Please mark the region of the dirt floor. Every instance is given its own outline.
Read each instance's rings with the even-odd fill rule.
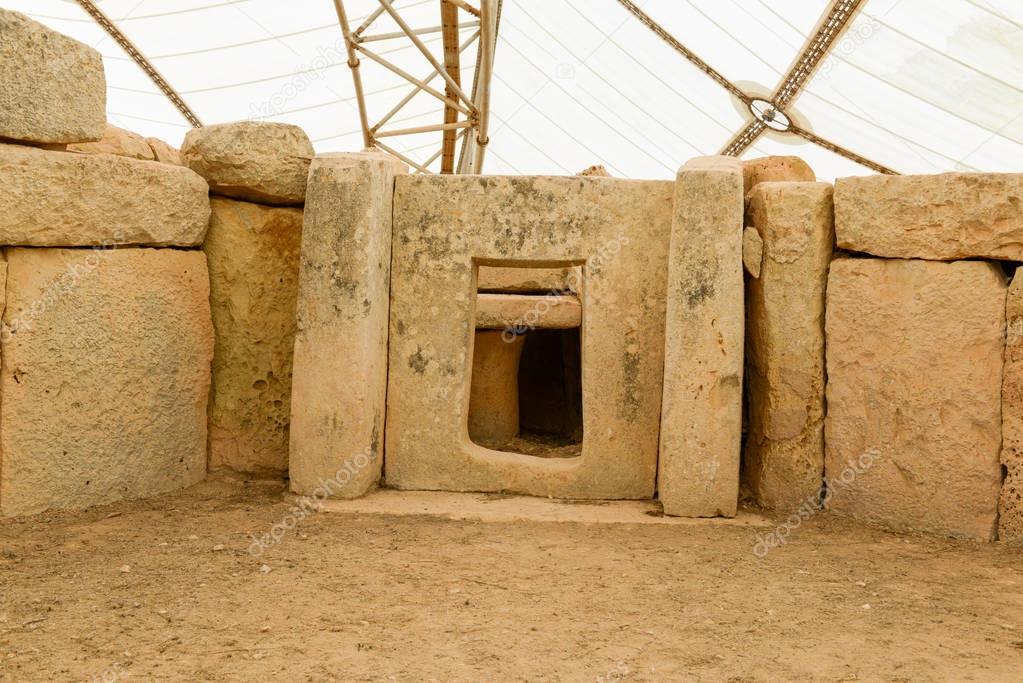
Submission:
[[[263,535],[284,518],[293,504],[278,484],[218,480],[177,495],[72,514],[47,515],[0,524],[0,681],[789,681],[1023,681],[1023,550],[886,533],[821,514],[760,560],[753,552],[755,530],[738,526],[471,522],[430,517],[313,513],[256,558],[250,534]]]

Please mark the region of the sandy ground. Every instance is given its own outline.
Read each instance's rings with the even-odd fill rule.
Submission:
[[[458,521],[434,517],[331,512],[311,515],[258,558],[250,554],[251,534],[266,534],[293,504],[276,482],[216,481],[177,495],[72,514],[57,514],[1,523],[0,537],[0,681],[735,681],[1023,681],[1023,550],[886,533],[820,514],[761,560],[752,553],[756,529],[739,525],[604,524]]]

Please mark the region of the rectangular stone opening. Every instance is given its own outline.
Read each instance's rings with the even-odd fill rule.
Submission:
[[[546,458],[572,458],[581,456],[583,435],[582,388],[582,306],[578,295],[582,282],[582,266],[542,269],[533,266],[480,266],[478,271],[476,299],[476,315],[468,420],[469,438],[476,444],[492,450]],[[535,290],[536,281],[543,281],[550,289],[545,293]],[[501,283],[501,288],[495,291],[494,283]],[[533,290],[536,294],[521,294]]]

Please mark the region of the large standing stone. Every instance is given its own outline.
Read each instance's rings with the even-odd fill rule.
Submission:
[[[765,182],[816,182],[816,176],[813,170],[804,160],[794,156],[769,156],[748,160],[742,162],[744,181],[744,191],[747,195],[759,184]]]
[[[204,246],[209,264],[212,313],[216,339],[210,412],[210,467],[227,467],[241,472],[286,471],[288,467],[288,448],[297,287],[303,216],[301,209],[272,207],[213,197],[211,222]]]
[[[495,441],[506,441],[518,435],[520,426],[519,399],[519,367],[526,336],[519,335],[507,336],[492,330],[478,330],[475,334],[468,425],[469,436],[474,442]]]
[[[750,418],[745,447],[745,479],[760,504],[771,509],[794,512],[805,501],[818,498],[824,476],[824,322],[826,281],[834,244],[832,186],[826,183],[770,182],[758,184],[750,194],[749,219],[763,241],[763,256],[759,277],[748,280],[746,293],[747,391]]]
[[[316,153],[305,131],[291,124],[260,122],[237,122],[192,129],[187,133],[180,152],[183,162],[208,181],[212,192],[235,198],[274,205],[299,205],[305,201],[307,179],[311,160]]]
[[[2,466],[0,470],[0,508],[4,515],[34,514],[48,509],[81,508],[124,499],[149,496],[188,486],[202,479],[206,470],[206,418],[213,342],[205,255],[196,251],[140,249],[97,250],[23,249],[8,249],[7,305],[3,317],[3,365],[0,371]]]
[[[1001,463],[1005,471],[1005,478],[1001,490],[999,510],[999,539],[1013,543],[1023,543],[1023,270],[1018,270],[1008,289],[1006,304],[1006,339],[1002,388],[1002,438]]]
[[[913,176],[880,175],[837,179],[835,187],[836,236],[838,247],[884,257],[953,260],[977,257],[1023,261],[1023,174],[970,174],[950,173],[941,175]]]
[[[388,320],[392,223],[392,201],[395,176],[408,170],[389,156],[380,153],[326,154],[315,159],[310,170],[309,198],[303,228],[294,360],[289,470],[292,491],[301,494],[353,498],[364,494],[379,482],[382,467],[387,371]]]
[[[110,154],[142,160],[154,161],[156,157],[153,150],[145,138],[138,134],[118,127],[108,123],[103,136],[100,141],[92,142],[71,144],[67,146],[67,151],[95,154]]]
[[[742,165],[731,157],[708,157],[691,160],[678,172],[669,260],[664,380],[657,490],[666,514],[678,516],[734,516],[737,508],[741,438],[744,313],[742,248],[743,244],[744,193]]]
[[[944,533],[960,537],[992,539],[995,531],[1000,480],[1001,398],[1006,290],[1005,279],[997,265],[981,262],[942,263],[916,260],[842,259],[832,263],[827,292],[827,371],[826,466],[829,506],[839,513],[897,528]]]
[[[203,179],[186,168],[113,156],[50,151],[25,146],[0,144],[0,244],[34,246],[124,245],[195,246],[201,243],[207,228],[210,212],[207,186]]]
[[[0,138],[37,143],[69,143],[99,140],[103,134],[106,121],[106,82],[101,55],[95,49],[52,30],[19,13],[0,8]]]
[[[388,377],[385,484],[396,488],[526,493],[530,495],[594,499],[650,498],[654,495],[664,344],[664,306],[673,183],[578,177],[513,177],[414,175],[395,178],[394,223]],[[584,429],[581,457],[551,458],[486,449],[468,438],[473,339],[476,333],[474,271],[479,262],[554,267],[586,263],[581,340]],[[736,174],[741,219],[741,176]]]

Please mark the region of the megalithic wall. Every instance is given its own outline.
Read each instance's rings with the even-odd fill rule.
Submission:
[[[381,476],[387,373],[387,346],[394,175],[408,172],[406,167],[385,154],[367,153],[318,155],[310,167],[300,269],[293,379],[289,469],[291,490],[302,495],[348,498],[361,496],[376,485]]]

